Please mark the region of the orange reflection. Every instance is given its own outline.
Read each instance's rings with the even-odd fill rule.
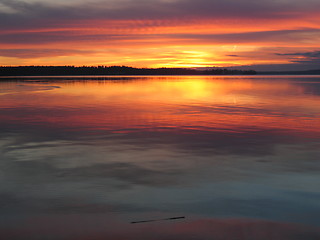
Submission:
[[[27,91],[21,86],[11,86],[16,94],[9,94],[3,95],[0,107],[4,109],[21,108],[27,115],[17,114],[4,116],[9,121],[23,121],[24,116],[29,118],[28,108],[32,110],[33,117],[44,123],[66,126],[90,127],[96,129],[104,129],[117,131],[121,129],[133,129],[142,131],[149,128],[159,131],[166,128],[203,130],[208,131],[232,131],[239,132],[251,129],[273,129],[292,130],[313,133],[320,133],[319,116],[320,109],[319,104],[319,96],[313,95],[306,95],[304,87],[288,81],[281,81],[271,82],[246,79],[227,77],[161,77],[141,77],[131,81],[129,77],[122,80],[112,81],[55,82],[49,84],[61,87],[43,91],[41,84],[27,84],[31,88]],[[48,111],[43,114],[42,109]],[[19,88],[23,89],[19,93]]]

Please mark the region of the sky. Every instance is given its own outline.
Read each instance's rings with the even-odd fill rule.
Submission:
[[[189,0],[35,0],[0,0],[0,66],[31,65],[73,65],[77,66],[88,65],[123,65],[137,67],[219,67],[250,68],[260,70],[306,70],[319,68],[320,58],[320,0],[314,0]]]

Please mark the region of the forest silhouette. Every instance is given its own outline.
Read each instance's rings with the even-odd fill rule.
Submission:
[[[205,70],[200,70],[188,68],[136,68],[125,66],[83,66],[79,67],[73,66],[2,66],[0,69],[0,76],[61,76],[84,75],[253,75],[257,73],[252,70],[233,70],[221,68],[213,68]]]

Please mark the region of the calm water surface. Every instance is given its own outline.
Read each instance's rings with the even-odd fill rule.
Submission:
[[[236,77],[177,76],[171,77],[80,77],[0,79],[0,239],[66,239],[70,240],[135,239],[179,240],[212,239],[222,240],[263,239],[281,240],[292,239],[320,239],[320,77],[310,76],[264,76]],[[130,224],[134,221],[169,218],[184,215],[186,219]]]

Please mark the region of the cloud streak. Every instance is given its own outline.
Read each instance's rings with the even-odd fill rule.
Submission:
[[[71,5],[48,2],[49,1],[41,1],[31,2],[15,0],[0,0],[1,4],[15,11],[14,15],[26,15],[31,14],[38,17],[48,16],[49,17],[68,19],[94,18],[115,19],[132,19],[136,18],[141,19],[175,18],[176,19],[181,17],[190,18],[190,16],[216,19],[229,17],[256,18],[288,18],[300,16],[305,13],[313,13],[316,8],[320,6],[319,1],[307,0],[302,3],[299,1],[266,1],[240,0],[242,1],[230,0],[223,1],[215,0],[200,0],[196,2],[189,0],[168,1],[152,0],[154,1],[140,0],[105,1],[81,2],[75,3]]]
[[[49,57],[62,56],[79,55],[86,54],[90,54],[94,52],[90,51],[80,50],[75,50],[55,49],[0,49],[0,56],[11,57],[25,59],[39,57],[46,57],[51,56]]]
[[[18,29],[22,30],[30,28],[32,29],[44,27],[65,26],[76,24],[79,22],[108,20],[127,21],[142,21],[151,20],[153,26],[166,24],[173,25],[179,24],[179,22],[186,22],[203,20],[217,22],[228,19],[232,21],[245,20],[258,20],[293,19],[313,15],[315,9],[319,8],[320,4],[314,1],[308,0],[309,4],[304,2],[303,8],[299,2],[281,3],[274,2],[245,0],[239,1],[232,0],[224,1],[201,0],[196,2],[190,0],[178,1],[147,1],[143,0],[135,1],[99,1],[89,4],[80,2],[71,6],[60,4],[49,4],[45,1],[33,2],[1,0],[0,3],[8,8],[12,9],[11,13],[4,11],[0,16],[0,28],[4,30],[14,29]]]
[[[320,51],[313,51],[311,52],[290,53],[276,53],[276,55],[281,56],[290,56],[290,60],[291,62],[300,63],[320,63]]]

